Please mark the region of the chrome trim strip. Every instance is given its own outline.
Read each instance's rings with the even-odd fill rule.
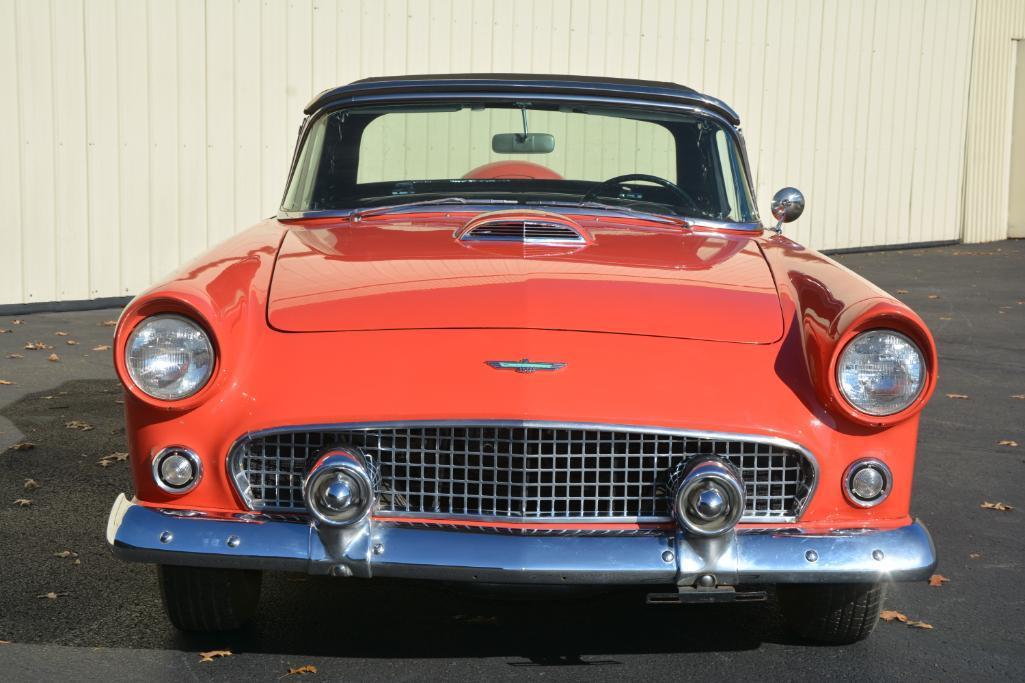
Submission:
[[[714,440],[724,440],[763,444],[799,451],[812,467],[812,481],[810,489],[792,518],[745,516],[740,519],[740,523],[789,522],[799,521],[818,488],[820,469],[816,458],[808,449],[797,443],[780,437],[622,424],[607,424],[557,421],[519,420],[407,420],[303,425],[293,425],[249,432],[236,439],[231,446],[226,457],[227,475],[246,507],[253,509],[251,500],[243,491],[243,484],[246,480],[239,461],[241,457],[239,446],[246,440],[281,433],[299,431],[334,431],[389,428],[440,427],[502,427],[587,430],[600,431],[623,431]],[[587,518],[575,519],[566,518],[544,519],[496,517],[443,516],[438,519],[483,521],[568,523],[589,522],[672,522],[672,517],[627,518],[621,517],[610,519]],[[410,516],[427,519],[429,515],[415,514]],[[403,513],[391,513],[386,516],[403,517]]]
[[[309,523],[248,519],[242,514],[226,518],[162,510],[139,505],[120,494],[113,504],[107,527],[107,541],[115,556],[127,561],[198,566],[286,570],[337,576],[391,577],[507,583],[604,584],[674,583],[691,586],[702,574],[712,574],[724,585],[746,584],[864,582],[925,579],[936,565],[935,549],[926,527],[918,521],[893,529],[861,529],[809,532],[796,528],[761,530],[738,530],[718,538],[698,539],[667,531],[662,534],[634,536],[528,536],[414,528],[372,522],[345,529],[315,528]]]

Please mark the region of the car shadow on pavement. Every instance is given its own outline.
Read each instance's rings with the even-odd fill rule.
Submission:
[[[105,546],[104,532],[109,509],[118,492],[131,492],[129,465],[111,454],[126,452],[120,386],[113,380],[72,380],[46,393],[29,394],[0,410],[34,447],[0,452],[0,576],[5,577],[0,595],[0,640],[112,648],[146,648],[197,651],[228,647],[236,652],[383,658],[453,658],[510,657],[514,666],[617,665],[607,653],[634,654],[751,650],[766,642],[793,642],[769,603],[704,606],[646,606],[644,589],[578,594],[545,593],[530,599],[417,581],[343,579],[267,573],[255,623],[233,634],[183,635],[170,626],[161,607],[154,567],[118,562]],[[13,505],[15,499],[30,500],[28,505]],[[26,489],[27,479],[39,486]]]

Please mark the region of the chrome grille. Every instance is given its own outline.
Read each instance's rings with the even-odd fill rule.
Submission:
[[[583,243],[587,240],[572,226],[554,222],[525,220],[497,220],[480,224],[464,233],[460,239],[464,241],[510,241],[528,243],[568,243],[572,244]]]
[[[251,509],[272,511],[303,510],[302,479],[315,454],[327,447],[344,446],[361,450],[376,469],[379,483],[375,514],[382,515],[553,521],[669,521],[667,493],[669,473],[679,464],[699,455],[715,455],[728,460],[742,473],[748,499],[743,521],[790,521],[798,516],[814,486],[815,466],[800,448],[777,440],[743,436],[615,426],[532,423],[413,423],[400,425],[361,425],[273,431],[249,436],[237,443],[229,458],[236,487]]]

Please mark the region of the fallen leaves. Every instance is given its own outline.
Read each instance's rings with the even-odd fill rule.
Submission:
[[[38,341],[36,342],[27,342],[23,348],[27,350],[50,350],[54,348],[53,346]]]
[[[52,353],[48,358],[47,360],[51,362],[58,362],[60,361],[60,357],[56,353]]]
[[[10,446],[8,450],[21,451],[31,450],[31,449],[35,448],[36,444],[27,441],[25,442],[20,442]]]
[[[69,333],[65,331],[59,331],[55,332],[55,336],[60,336],[64,337],[65,336],[69,336]]]
[[[895,610],[885,610],[880,613],[880,619],[887,622],[897,621],[905,624],[909,627],[927,630],[931,630],[934,628],[932,625],[922,621],[911,620],[906,615]]]
[[[213,650],[199,653],[201,657],[200,662],[201,663],[214,661],[214,659],[232,656],[233,653],[229,650]]]
[[[300,667],[290,668],[282,678],[293,675],[316,674],[318,670],[316,666],[312,665],[305,665]]]
[[[940,316],[939,319],[943,321],[949,321],[953,319],[951,316]]]
[[[35,596],[40,599],[44,599],[55,600],[60,597],[66,596],[69,594],[66,592],[51,592],[53,591],[43,594],[39,594]]]
[[[107,351],[111,349],[111,345],[101,344],[103,345],[98,345],[92,348],[93,351]]]
[[[12,353],[8,353],[6,357],[10,359],[19,359],[24,358],[24,354]]]
[[[1025,400],[1025,394],[1018,394],[1014,395],[1011,395],[1010,398],[1018,400]]]
[[[945,583],[949,582],[950,580],[942,575],[934,574],[929,577],[928,582],[930,587],[941,587]]]
[[[25,491],[29,491],[36,490],[42,486],[34,479],[29,478],[24,480],[23,488]]]
[[[117,321],[115,320],[107,320],[100,323],[101,326],[112,327],[117,325]]]
[[[1013,506],[1000,502],[992,502],[984,501],[980,506],[980,508],[985,509],[990,509],[998,511],[1005,512],[1014,510]]]
[[[0,385],[15,385],[16,383],[12,381],[0,379]]]
[[[16,325],[23,325],[24,321],[19,319],[15,319],[11,321],[11,324]]]
[[[65,423],[65,428],[70,429],[82,431],[90,431],[94,429],[92,425],[86,422],[79,420],[72,420]]]
[[[33,500],[29,499],[20,498],[13,501],[13,505],[21,507],[28,507],[32,505],[32,501]]]
[[[64,342],[68,345],[78,345],[79,343],[78,341],[69,339]]]
[[[928,299],[932,299],[933,300],[938,299],[941,297],[939,295],[935,294],[930,294],[929,296],[928,294]]]
[[[1006,439],[1002,439],[997,442],[998,447],[999,446],[1014,447],[1018,447],[1019,445],[1017,441]]]
[[[76,566],[81,565],[81,561],[77,552],[69,550],[65,550],[57,553],[53,553],[53,556],[62,559],[72,559],[71,564]]]
[[[127,462],[130,453],[124,452],[116,452],[101,458],[96,463],[105,468],[118,462]]]
[[[899,289],[895,291],[898,294],[909,294],[909,290],[903,289]]]
[[[4,328],[0,328],[0,334],[12,333],[12,330]]]
[[[946,396],[951,399],[968,400],[969,396],[964,394],[952,393],[947,393]]]
[[[969,555],[969,559],[978,559],[982,556],[980,553],[970,553]]]

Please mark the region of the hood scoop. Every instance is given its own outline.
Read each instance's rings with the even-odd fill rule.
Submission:
[[[593,241],[581,225],[563,216],[540,211],[496,211],[477,216],[455,232],[455,239],[464,242],[501,242],[537,245],[581,246],[589,244]]]

